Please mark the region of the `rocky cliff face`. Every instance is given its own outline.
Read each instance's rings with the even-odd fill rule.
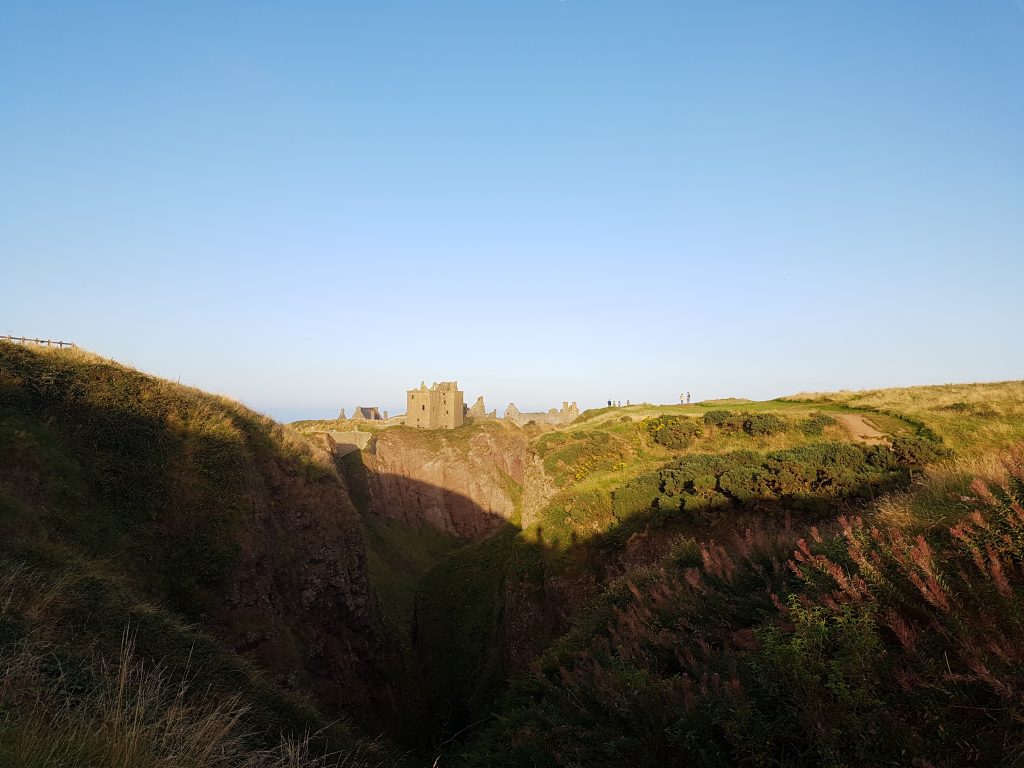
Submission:
[[[555,487],[545,473],[538,457],[530,448],[527,435],[518,428],[497,421],[472,426],[458,432],[420,432],[409,429],[390,429],[378,435],[373,451],[363,454],[368,471],[375,514],[410,521],[425,521],[462,538],[480,540],[495,532],[503,523],[528,524],[555,492]]]
[[[253,472],[248,496],[251,512],[240,534],[239,560],[231,573],[228,590],[218,619],[237,650],[261,661],[265,667],[275,670],[288,686],[314,690],[329,710],[352,710],[353,704],[371,703],[380,714],[390,707],[379,664],[383,643],[367,577],[365,545],[356,513],[343,482],[329,473],[317,478],[303,477],[294,465],[266,455]],[[324,465],[332,463],[328,453],[312,447],[312,460]]]

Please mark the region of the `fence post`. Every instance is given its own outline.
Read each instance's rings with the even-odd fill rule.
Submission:
[[[51,348],[55,346],[59,349],[68,348],[75,348],[74,342],[65,342],[61,340],[44,339],[25,337],[17,337],[9,334],[7,335],[0,335],[0,341],[6,341],[13,344],[28,345],[32,344]]]

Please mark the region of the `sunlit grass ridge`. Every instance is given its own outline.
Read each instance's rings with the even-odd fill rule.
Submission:
[[[825,393],[817,392],[800,393],[784,400],[835,404],[893,412],[913,418],[940,435],[955,449],[983,450],[1004,448],[1024,439],[1024,380],[991,383],[953,384]]]

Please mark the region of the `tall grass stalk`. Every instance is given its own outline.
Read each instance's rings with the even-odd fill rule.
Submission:
[[[158,666],[148,665],[136,657],[132,639],[126,631],[119,656],[112,662],[100,658],[85,669],[65,668],[46,643],[28,640],[0,655],[0,764],[22,768],[323,768],[380,764],[359,753],[314,754],[309,737],[282,740],[275,749],[254,750],[242,723],[247,709],[238,696],[217,697],[213,692],[194,690],[186,673],[174,680]]]

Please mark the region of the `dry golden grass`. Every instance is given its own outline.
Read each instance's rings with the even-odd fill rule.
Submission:
[[[911,490],[886,496],[877,503],[874,516],[883,524],[909,531],[948,528],[970,512],[971,484],[977,478],[991,486],[999,486],[1007,482],[1008,474],[1005,451],[991,450],[974,454],[960,455],[929,467],[916,480]]]
[[[120,652],[113,661],[94,654],[85,666],[66,657],[62,649],[46,639],[60,620],[70,582],[66,577],[51,579],[26,566],[10,565],[0,573],[0,622],[28,623],[33,629],[22,641],[0,644],[0,765],[27,768],[323,768],[380,765],[380,760],[352,751],[342,754],[318,755],[313,753],[309,738],[283,739],[272,749],[255,749],[243,724],[248,708],[237,695],[213,695],[211,691],[195,689],[187,671],[173,680],[162,668],[144,663],[136,657],[130,633],[124,632]]]
[[[880,521],[899,528],[920,530],[945,527],[957,521],[967,509],[965,502],[972,478],[980,478],[996,485],[1006,479],[1005,448],[1024,442],[1024,380],[991,383],[953,384],[855,391],[801,393],[786,399],[879,410],[908,417],[938,434],[956,453],[954,457],[928,467],[927,472],[917,479],[911,491],[890,496],[880,502],[876,513]]]
[[[954,449],[987,450],[1005,448],[1024,439],[1024,381],[1009,381],[995,383],[953,384],[858,391],[843,391],[828,393],[801,393],[786,399],[828,403],[893,412],[908,416],[938,433]]]
[[[275,749],[254,749],[242,725],[247,709],[238,697],[217,698],[209,693],[193,691],[187,678],[172,679],[159,668],[144,664],[135,657],[131,640],[126,632],[120,655],[112,665],[99,658],[90,668],[64,670],[46,644],[26,642],[0,656],[0,764],[29,768],[335,768],[380,765],[357,753],[319,755],[312,752],[309,739],[283,739]]]

